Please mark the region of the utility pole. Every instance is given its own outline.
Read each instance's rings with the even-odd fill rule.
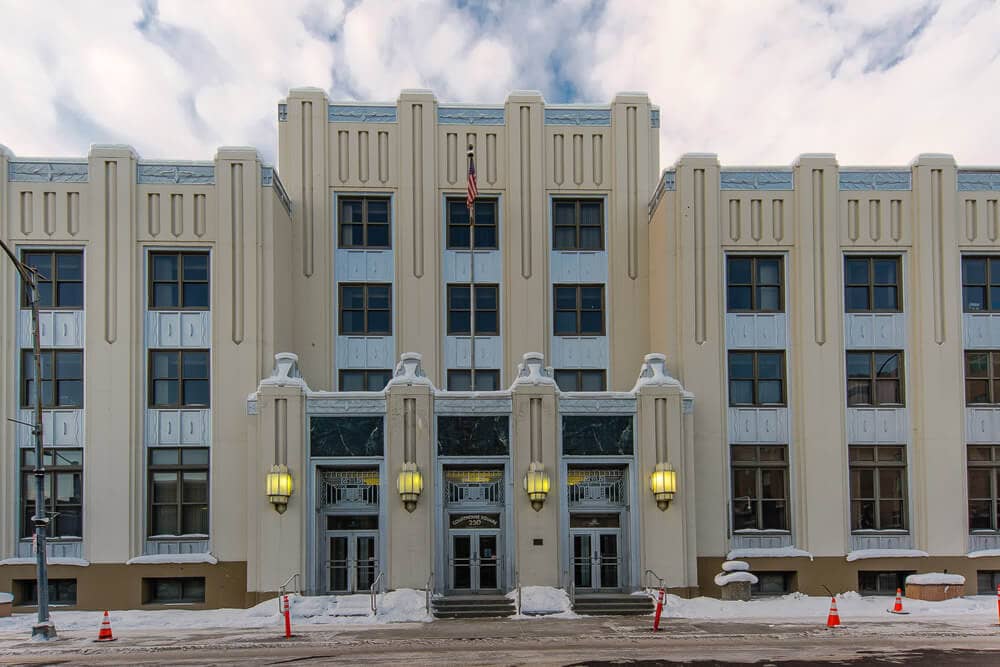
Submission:
[[[37,270],[21,262],[7,245],[0,239],[0,246],[13,263],[21,278],[23,285],[29,292],[32,316],[35,397],[34,404],[35,421],[32,427],[35,449],[33,474],[35,483],[34,515],[32,519],[35,531],[37,610],[37,622],[32,628],[32,637],[43,640],[53,639],[57,637],[56,629],[49,616],[49,599],[46,546],[46,531],[49,521],[45,514],[43,446],[42,393],[42,371],[39,314],[39,303],[38,280],[42,277]]]
[[[470,391],[476,391],[476,328],[475,324],[476,308],[475,262],[475,209],[476,203],[474,199],[468,208],[469,214],[469,231],[470,239],[469,243],[470,255],[470,370]],[[467,151],[470,171],[474,170],[474,147],[470,144]]]

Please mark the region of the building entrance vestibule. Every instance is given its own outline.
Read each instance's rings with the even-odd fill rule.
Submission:
[[[444,471],[447,566],[447,578],[445,586],[453,593],[496,593],[504,588],[504,541],[504,468],[449,468]]]
[[[619,514],[594,514],[572,513],[570,530],[574,584],[577,589],[584,591],[618,590],[622,587],[621,574],[621,535]]]
[[[347,516],[332,515],[327,517],[328,527],[326,538],[328,547],[326,568],[327,574],[327,590],[331,593],[355,593],[368,591],[377,576],[379,567],[378,550],[378,515]]]
[[[630,587],[630,582],[628,488],[628,467],[613,465],[568,465],[567,470],[568,534],[569,563],[574,586],[578,592],[586,593],[607,592],[620,592]]]

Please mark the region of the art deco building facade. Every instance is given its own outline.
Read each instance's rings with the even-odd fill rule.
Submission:
[[[967,575],[970,590],[995,586],[1000,566],[1000,254],[998,250],[1000,170],[958,168],[950,156],[922,155],[907,167],[841,168],[832,155],[803,155],[789,168],[728,168],[711,155],[687,155],[659,174],[659,111],[644,94],[625,93],[603,106],[548,106],[538,93],[515,92],[497,106],[446,105],[425,91],[404,91],[394,104],[336,104],[316,89],[295,89],[278,105],[279,169],[264,165],[253,148],[221,148],[211,163],[142,160],[127,146],[95,146],[85,159],[36,159],[0,152],[0,235],[45,276],[42,297],[43,392],[52,590],[55,602],[87,608],[172,604],[239,607],[267,598],[295,574],[307,593],[364,592],[372,586],[430,588],[440,593],[504,592],[525,584],[628,593],[660,578],[677,594],[717,594],[713,578],[726,556],[747,557],[760,578],[760,592],[894,589],[904,573],[945,569]],[[0,457],[0,586],[26,605],[34,599],[30,428],[5,420],[31,421],[30,317],[13,268],[0,269]],[[469,149],[477,167],[479,193],[473,221],[465,204]]]

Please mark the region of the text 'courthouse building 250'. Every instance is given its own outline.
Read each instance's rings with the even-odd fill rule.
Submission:
[[[309,593],[367,591],[373,583],[443,592],[502,592],[524,584],[627,593],[661,577],[675,593],[718,594],[712,578],[727,555],[750,558],[762,592],[892,591],[906,573],[946,569],[967,575],[969,590],[993,588],[1000,577],[1000,169],[960,169],[949,155],[921,155],[907,167],[840,167],[832,155],[804,154],[790,167],[721,168],[714,155],[687,155],[659,174],[659,111],[644,94],[619,94],[609,106],[547,105],[537,92],[514,92],[502,106],[445,105],[425,91],[404,91],[395,104],[332,103],[317,89],[295,89],[278,106],[279,168],[264,165],[253,148],[220,148],[213,162],[145,161],[126,146],[94,146],[86,159],[21,158],[0,151],[0,235],[42,273],[42,378],[32,377],[30,312],[9,262],[0,271],[0,590],[14,590],[17,605],[33,604],[31,449],[30,423],[34,382],[43,382],[51,591],[55,603],[95,609],[176,603],[239,607],[267,598],[297,572]],[[470,147],[480,189],[472,220],[465,202]]]

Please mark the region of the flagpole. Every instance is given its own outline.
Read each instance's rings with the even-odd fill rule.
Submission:
[[[474,267],[475,247],[474,237],[475,213],[475,199],[468,205],[470,222],[469,227],[470,239],[469,243],[470,255],[470,359],[470,388],[472,392],[476,390],[475,378],[476,358],[475,360],[476,343],[475,312],[476,308],[475,289],[475,271]],[[470,170],[474,167],[474,149],[470,143],[467,152]]]

